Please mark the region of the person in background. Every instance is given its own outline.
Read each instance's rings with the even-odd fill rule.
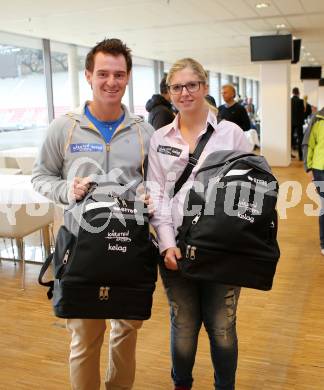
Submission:
[[[156,131],[152,137],[149,151],[148,182],[151,197],[155,210],[151,222],[156,232],[163,261],[160,265],[160,272],[169,302],[171,318],[171,336],[172,376],[175,390],[190,390],[193,382],[192,371],[194,365],[200,328],[204,324],[210,340],[211,359],[214,369],[215,390],[234,390],[238,351],[236,328],[236,312],[240,291],[239,287],[210,282],[201,282],[183,278],[178,270],[177,260],[181,260],[181,253],[176,241],[177,231],[183,220],[183,207],[186,196],[186,191],[181,190],[171,199],[169,194],[170,174],[177,180],[185,168],[201,137],[207,130],[208,126],[212,126],[213,132],[189,178],[185,186],[189,188],[200,166],[210,153],[219,150],[238,150],[250,152],[251,147],[239,126],[226,120],[218,122],[216,116],[217,110],[205,100],[208,89],[206,74],[201,64],[190,58],[185,58],[173,64],[168,74],[167,82],[173,104],[178,110],[178,114],[172,123]]]
[[[309,117],[312,113],[312,107],[308,102],[308,97],[306,94],[303,99],[304,103],[304,119],[306,123]]]
[[[323,184],[324,180],[324,107],[314,115],[305,133],[303,141],[303,147],[304,167],[309,176],[310,180],[314,182],[317,191],[320,197],[321,208],[319,218],[320,253],[324,256],[324,188]]]
[[[172,122],[175,116],[172,108],[172,104],[170,102],[170,96],[167,88],[166,81],[166,74],[162,79],[160,83],[160,94],[154,94],[151,99],[148,100],[145,107],[149,114],[148,121],[156,130]]]
[[[236,123],[243,131],[248,131],[251,127],[250,120],[247,113],[245,109],[242,105],[235,101],[236,91],[234,86],[230,84],[225,84],[227,85],[222,86],[222,96],[225,103],[218,108],[219,112],[219,118]]]
[[[91,179],[90,175],[105,175],[117,168],[123,174],[115,180],[116,185],[126,185],[133,180],[140,184],[143,180],[141,173],[141,157],[140,147],[133,146],[139,144],[138,132],[142,133],[144,154],[148,152],[149,141],[154,129],[137,116],[131,113],[121,102],[128,83],[132,67],[131,50],[118,39],[105,39],[92,48],[87,55],[85,65],[85,76],[92,90],[93,98],[75,111],[57,118],[51,123],[45,140],[33,170],[32,181],[34,189],[55,202],[67,206],[84,198],[90,186]],[[100,354],[106,328],[106,319],[67,319],[67,327],[71,334],[70,359],[70,378],[72,390],[100,390]],[[106,390],[131,390],[135,377],[135,359],[137,332],[143,322],[138,320],[110,319],[109,358],[105,384]],[[68,230],[72,231],[73,221],[66,216],[64,223]],[[137,188],[133,187],[131,191],[135,194]],[[101,261],[109,261],[108,255]]]
[[[299,98],[300,93],[298,88],[294,87],[292,90],[291,105],[291,127],[292,147],[297,147],[298,149],[299,160],[301,161],[303,160],[302,149],[303,132],[304,116],[304,101]]]
[[[209,94],[208,93],[205,97],[206,101],[212,106],[216,108],[217,108],[216,102],[214,98],[214,97]]]

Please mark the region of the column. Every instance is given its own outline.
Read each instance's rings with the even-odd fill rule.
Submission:
[[[261,154],[264,155],[270,165],[275,166],[289,166],[291,158],[291,123],[290,80],[290,62],[286,61],[266,62],[261,64],[260,69],[260,90],[261,124]]]
[[[80,104],[79,81],[79,72],[78,61],[77,46],[73,44],[69,45],[68,56],[68,70],[70,86],[71,96],[71,109],[73,109],[79,106]]]
[[[320,109],[324,108],[324,79],[320,79],[319,81],[318,94],[318,110],[322,110]]]

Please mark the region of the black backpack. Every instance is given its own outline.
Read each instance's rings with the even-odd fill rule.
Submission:
[[[264,290],[271,290],[277,263],[280,253],[276,238],[277,234],[277,218],[276,205],[278,190],[278,183],[264,157],[235,151],[217,151],[208,156],[196,174],[195,182],[200,184],[200,188],[195,184],[189,192],[185,204],[183,224],[179,229],[178,242],[183,258],[177,262],[183,276],[197,280],[215,281],[221,283]]]
[[[76,204],[74,214],[80,216],[80,227],[77,235],[72,234],[65,226],[61,227],[57,236],[55,250],[44,263],[39,276],[39,283],[50,288],[48,292],[49,299],[53,297],[53,304],[55,315],[64,318],[93,318],[130,319],[145,320],[151,316],[152,298],[157,277],[157,249],[150,235],[147,212],[142,201],[130,201],[114,193],[105,193],[100,186],[95,185],[83,201]],[[54,274],[55,280],[44,282],[43,277],[52,260],[54,264]]]

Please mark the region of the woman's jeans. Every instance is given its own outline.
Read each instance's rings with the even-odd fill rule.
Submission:
[[[170,305],[171,325],[171,336],[172,376],[175,386],[181,386],[191,388],[193,380],[192,373],[196,354],[199,331],[203,322],[209,337],[212,362],[214,369],[215,390],[235,390],[235,374],[237,366],[238,347],[236,331],[236,310],[241,288],[209,282],[198,282],[181,277],[178,271],[167,270],[164,265],[160,265],[160,272]]]
[[[320,245],[323,250],[324,248],[324,170],[321,170],[313,169],[314,183],[316,187],[318,193],[320,197],[321,204],[321,208],[319,218],[319,223],[320,241]]]

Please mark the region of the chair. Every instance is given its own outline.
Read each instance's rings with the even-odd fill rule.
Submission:
[[[28,235],[38,230],[42,229],[44,247],[46,256],[48,256],[50,252],[50,244],[49,225],[53,222],[54,214],[54,206],[50,203],[45,203],[41,204],[37,203],[31,203],[29,204],[9,204],[11,205],[0,204],[0,237],[15,239],[17,244],[18,253],[18,257],[22,262],[23,269],[22,282],[22,289],[25,289],[25,267],[24,244],[23,238]]]

